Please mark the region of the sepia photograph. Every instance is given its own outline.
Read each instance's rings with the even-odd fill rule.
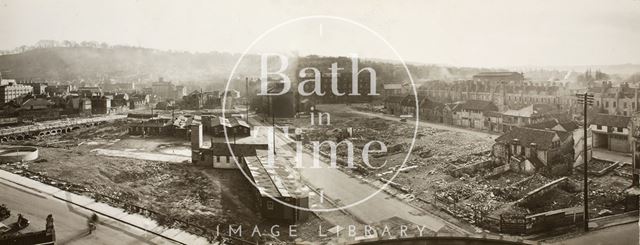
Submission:
[[[0,245],[92,245],[97,244],[246,245],[331,244],[360,245],[640,245],[640,0],[241,0],[0,0]]]

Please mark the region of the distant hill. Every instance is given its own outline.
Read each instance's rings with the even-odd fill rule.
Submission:
[[[165,51],[137,47],[100,45],[86,46],[47,46],[43,44],[40,46],[27,48],[0,56],[0,70],[4,77],[19,79],[50,80],[74,80],[99,81],[112,78],[124,81],[153,81],[163,76],[169,80],[190,81],[209,81],[224,82],[239,58],[240,54],[222,53],[218,52],[200,53]],[[411,63],[407,63],[408,67],[414,80],[418,83],[427,80],[451,80],[470,79],[476,73],[495,70],[491,69],[464,67],[456,67]],[[362,58],[360,67],[371,66],[378,71],[381,83],[409,81],[404,68],[396,61]],[[236,71],[237,76],[259,76],[259,55],[247,55]],[[325,57],[312,55],[301,58],[301,64],[322,64],[326,67],[333,61],[347,58]],[[290,60],[290,69],[298,62]],[[349,70],[345,63],[339,66]],[[292,76],[298,73],[293,71]]]
[[[110,47],[106,48],[90,47],[53,47],[49,48],[38,48],[15,54],[0,55],[0,72],[6,77],[21,79],[73,80],[78,79],[97,80],[107,78],[154,80],[161,76],[179,80],[205,80],[217,77],[226,77],[239,57],[238,55],[225,53],[196,53],[161,51],[151,49],[127,47]],[[238,73],[246,73],[252,69],[244,66],[238,68]],[[244,64],[258,61],[256,56],[249,56]]]

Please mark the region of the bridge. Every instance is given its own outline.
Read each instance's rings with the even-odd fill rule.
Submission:
[[[91,127],[103,123],[127,117],[124,115],[108,115],[106,116],[101,116],[85,118],[69,119],[62,119],[42,122],[29,125],[8,128],[0,129],[0,142],[4,142],[12,140],[22,140],[30,138],[67,133],[73,130],[85,127]]]

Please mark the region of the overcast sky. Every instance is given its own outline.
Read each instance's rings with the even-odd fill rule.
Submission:
[[[470,66],[578,65],[640,63],[640,0],[586,0],[564,1],[550,0],[500,1],[488,0],[400,1],[396,0],[328,1],[295,0],[243,1],[161,1],[157,0],[121,1],[66,0],[44,1],[22,0],[0,0],[0,49],[11,49],[23,45],[30,45],[42,39],[106,42],[112,44],[126,44],[161,49],[196,51],[218,51],[241,52],[266,30],[293,18],[311,15],[330,15],[351,19],[376,31],[396,49],[404,60],[429,63]],[[369,32],[355,25],[338,21],[310,21],[297,22],[279,29],[276,33],[268,35],[252,52],[265,51],[258,48],[278,46],[277,50],[295,51],[301,54],[317,53],[334,55],[354,52],[363,57],[397,59],[386,45]]]

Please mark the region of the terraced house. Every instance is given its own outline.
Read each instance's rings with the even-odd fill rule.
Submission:
[[[498,111],[498,107],[494,103],[489,101],[475,100],[468,100],[466,101],[457,102],[449,105],[453,125],[471,128],[480,129],[486,129],[485,124],[485,115],[490,112]]]

